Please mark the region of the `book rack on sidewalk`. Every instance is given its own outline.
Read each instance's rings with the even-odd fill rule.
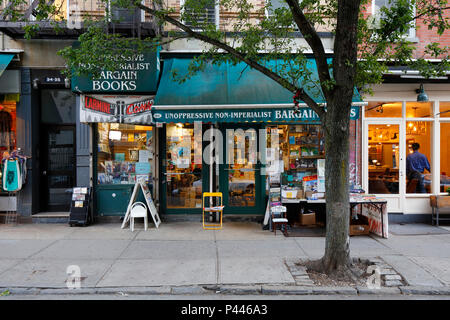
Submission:
[[[93,220],[90,213],[90,209],[91,187],[74,187],[73,190],[69,218],[69,226],[77,225],[86,226],[90,224]]]

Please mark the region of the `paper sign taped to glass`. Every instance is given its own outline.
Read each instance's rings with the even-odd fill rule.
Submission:
[[[85,123],[103,123],[107,122],[114,123],[145,124],[153,124],[152,109],[151,111],[154,101],[154,96],[142,95],[143,96],[133,95],[81,95],[80,100],[80,122]]]
[[[151,167],[150,163],[148,162],[136,162],[135,165],[135,173],[138,175],[142,175],[146,174],[146,175],[150,173]]]

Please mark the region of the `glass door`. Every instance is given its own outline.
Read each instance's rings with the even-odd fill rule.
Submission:
[[[220,166],[220,183],[219,187],[224,197],[225,213],[232,214],[244,214],[242,213],[257,214],[262,213],[261,184],[260,165],[257,158],[258,150],[258,128],[249,126],[231,126],[223,126],[222,131],[225,138],[224,148],[225,152],[225,163]]]
[[[202,132],[196,133],[194,124],[171,123],[166,125],[163,138],[165,142],[162,147],[161,168],[162,166],[162,193],[161,200],[165,213],[183,214],[188,213],[201,213],[202,207],[202,193],[206,191],[209,180],[208,169],[210,168],[204,164],[203,160]]]
[[[405,166],[404,161],[403,146],[404,142],[401,122],[395,120],[389,121],[381,120],[379,121],[367,121],[365,124],[365,144],[366,148],[364,164],[366,168],[365,171],[365,189],[367,193],[374,194],[387,200],[389,212],[403,212],[404,184],[404,170]]]
[[[44,135],[45,139],[43,143],[41,172],[42,180],[42,187],[43,193],[41,197],[41,211],[69,211],[70,207],[72,189],[75,185],[75,126],[71,125],[63,126],[47,125]]]

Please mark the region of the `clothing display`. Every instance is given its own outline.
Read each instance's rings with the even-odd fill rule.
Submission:
[[[5,156],[2,160],[2,188],[4,191],[11,192],[19,191],[26,182],[26,157],[19,154],[19,151],[15,150],[9,155]]]
[[[3,190],[5,191],[12,192],[20,190],[22,186],[21,173],[19,162],[19,160],[6,160],[5,162],[4,160],[3,181]]]

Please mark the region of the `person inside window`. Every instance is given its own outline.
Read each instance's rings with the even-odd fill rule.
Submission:
[[[430,173],[430,165],[428,160],[426,156],[418,151],[420,147],[420,143],[413,143],[412,145],[413,153],[408,155],[406,159],[406,172],[408,180],[408,184],[412,184],[414,180],[417,180],[417,184],[415,192],[420,193],[426,193],[424,182],[424,178],[423,174],[425,169]]]

